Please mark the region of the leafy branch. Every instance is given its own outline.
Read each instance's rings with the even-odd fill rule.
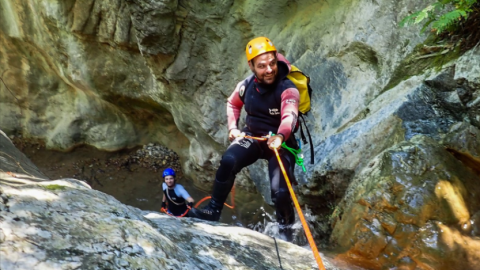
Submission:
[[[421,30],[422,34],[430,25],[433,32],[436,32],[437,35],[445,31],[453,30],[462,20],[466,20],[468,18],[469,14],[473,12],[473,7],[479,0],[438,0],[437,2],[427,6],[422,10],[416,12],[404,18],[400,23],[400,27],[404,27],[409,25],[416,24],[423,22],[423,26]],[[445,10],[450,10],[446,12]]]

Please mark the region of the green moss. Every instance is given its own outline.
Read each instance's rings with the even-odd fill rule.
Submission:
[[[65,186],[53,184],[54,185],[50,185],[44,186],[46,189],[54,191],[55,190],[65,190],[66,188]]]

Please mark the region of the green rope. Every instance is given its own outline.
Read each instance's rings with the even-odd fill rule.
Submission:
[[[301,166],[304,172],[306,172],[306,167],[305,169],[303,155],[301,155],[301,149],[296,149],[288,147],[284,141],[281,146],[290,152],[295,156],[295,161],[297,165]]]
[[[297,149],[291,148],[287,146],[285,142],[283,142],[281,146],[293,154],[295,158],[295,161],[297,165],[302,167],[303,171],[306,172],[306,169],[304,165],[304,161],[303,156],[301,153],[301,148]],[[269,136],[274,136],[275,134],[274,135],[271,131],[269,134]]]

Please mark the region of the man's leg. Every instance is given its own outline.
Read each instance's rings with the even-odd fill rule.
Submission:
[[[218,221],[220,218],[224,203],[234,184],[235,176],[241,169],[255,162],[260,155],[261,151],[257,141],[251,139],[239,138],[232,143],[222,157],[219,168],[216,173],[216,177],[213,188],[211,199],[208,205],[202,209],[198,209],[194,208],[190,211],[189,216],[212,221]]]
[[[277,159],[275,155],[269,158],[269,170],[271,185],[271,192],[272,200],[275,204],[277,221],[279,224],[279,232],[285,240],[292,242],[293,238],[293,233],[292,226],[295,220],[295,216],[290,193],[283,174],[281,170]],[[288,176],[291,183],[295,180],[293,172],[295,161],[294,156],[289,152],[283,149],[282,148],[279,152],[281,159]]]

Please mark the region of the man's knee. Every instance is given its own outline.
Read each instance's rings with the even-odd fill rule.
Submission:
[[[236,158],[234,156],[230,155],[224,155],[221,160],[220,162],[220,166],[226,169],[232,171],[235,166],[236,162]]]
[[[236,171],[236,159],[234,156],[230,155],[224,155],[221,160],[219,169],[217,171],[216,175],[216,179],[220,182],[224,182],[233,181],[237,172]]]

